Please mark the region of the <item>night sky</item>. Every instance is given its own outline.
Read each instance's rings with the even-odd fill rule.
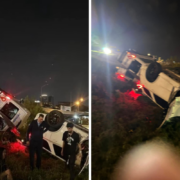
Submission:
[[[59,101],[70,101],[70,93],[71,95],[71,100],[74,101],[78,98],[88,96],[88,1],[68,1],[65,5],[65,1],[37,0],[24,0],[18,1],[8,0],[4,2],[0,2],[0,62],[1,64],[0,87],[16,96],[19,99],[28,96],[39,99],[41,88],[46,82],[50,85],[43,87],[43,93],[54,96],[56,102]]]
[[[93,0],[92,7],[92,34],[98,35],[104,42],[113,45],[117,46],[121,50],[134,49],[141,53],[150,53],[158,56],[165,60],[171,56],[178,56],[180,60],[180,1],[178,0],[110,0]]]

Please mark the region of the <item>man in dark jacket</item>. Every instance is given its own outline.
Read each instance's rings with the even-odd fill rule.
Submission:
[[[27,146],[29,146],[30,156],[30,164],[32,171],[34,168],[34,155],[36,151],[37,158],[36,163],[36,167],[39,169],[41,166],[41,156],[43,141],[43,133],[45,133],[48,129],[47,123],[44,120],[43,122],[44,115],[42,114],[40,114],[37,120],[33,120],[29,126],[27,133]]]

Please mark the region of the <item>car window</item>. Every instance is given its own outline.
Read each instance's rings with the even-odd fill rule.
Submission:
[[[12,119],[13,119],[16,114],[17,114],[19,110],[14,104],[10,103],[6,103],[0,111],[11,120]]]
[[[139,70],[141,66],[141,65],[137,60],[133,60],[135,61],[132,61],[129,67],[129,69],[133,71],[135,73],[137,73]]]

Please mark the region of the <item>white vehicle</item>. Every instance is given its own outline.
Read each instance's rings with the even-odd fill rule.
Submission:
[[[0,89],[0,131],[6,131],[10,129],[12,130],[12,129],[14,130],[10,132],[16,133],[17,132],[16,129],[21,127],[30,115],[30,112],[16,101],[13,97],[13,96],[4,91],[5,90]]]
[[[156,58],[155,58],[151,56],[142,55],[136,52],[132,51],[126,51],[121,54],[119,54],[117,60],[120,64],[120,67],[118,67],[118,72],[119,72],[124,75],[126,79],[130,80],[134,80],[135,81],[139,78],[139,74],[140,72],[141,66],[145,65],[149,65],[151,63],[156,61]]]
[[[142,93],[148,97],[155,103],[162,108],[166,110],[168,110],[165,119],[162,124],[161,126],[163,125],[165,121],[169,120],[170,118],[180,116],[180,103],[179,105],[180,97],[180,76],[174,73],[169,70],[162,70],[162,68],[160,64],[156,62],[156,59],[152,57],[147,56],[143,56],[132,52],[127,51],[127,52],[121,54],[118,58],[119,63],[121,63],[121,67],[118,68],[118,73],[122,75],[128,80],[136,82],[141,90],[142,90]]]
[[[44,115],[44,121],[46,121],[49,126],[49,130],[43,134],[43,149],[50,153],[56,157],[64,161],[63,157],[61,155],[61,150],[63,142],[62,140],[63,134],[66,130],[67,132],[67,128],[66,126],[68,122],[73,122],[66,119],[65,120],[65,116],[59,111],[56,110],[52,111],[48,114],[46,114],[40,113],[42,114]],[[88,129],[85,128],[76,124],[74,124],[74,131],[80,135],[80,144],[85,147],[83,151],[81,152],[86,156],[83,165],[81,163],[81,158],[77,155],[76,161],[75,164],[80,166],[81,164],[82,169],[84,166],[88,166],[88,159],[87,161],[88,155],[88,142],[89,144],[88,137]],[[38,113],[35,118],[36,120],[39,116],[39,113]]]

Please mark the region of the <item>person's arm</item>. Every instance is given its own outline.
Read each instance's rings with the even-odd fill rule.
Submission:
[[[44,126],[45,124],[44,128],[45,127],[43,130],[43,134],[44,133],[49,130],[49,126],[44,120]]]
[[[81,155],[82,154],[82,150],[80,142],[80,135],[78,134],[77,140],[77,144],[79,148],[79,154]]]
[[[29,126],[27,132],[26,138],[27,142],[27,145],[29,145],[29,134],[32,133],[32,129],[33,121],[32,121]]]
[[[61,152],[61,156],[64,156],[64,152],[65,142],[65,131],[63,134],[63,138],[62,139],[63,143]]]

